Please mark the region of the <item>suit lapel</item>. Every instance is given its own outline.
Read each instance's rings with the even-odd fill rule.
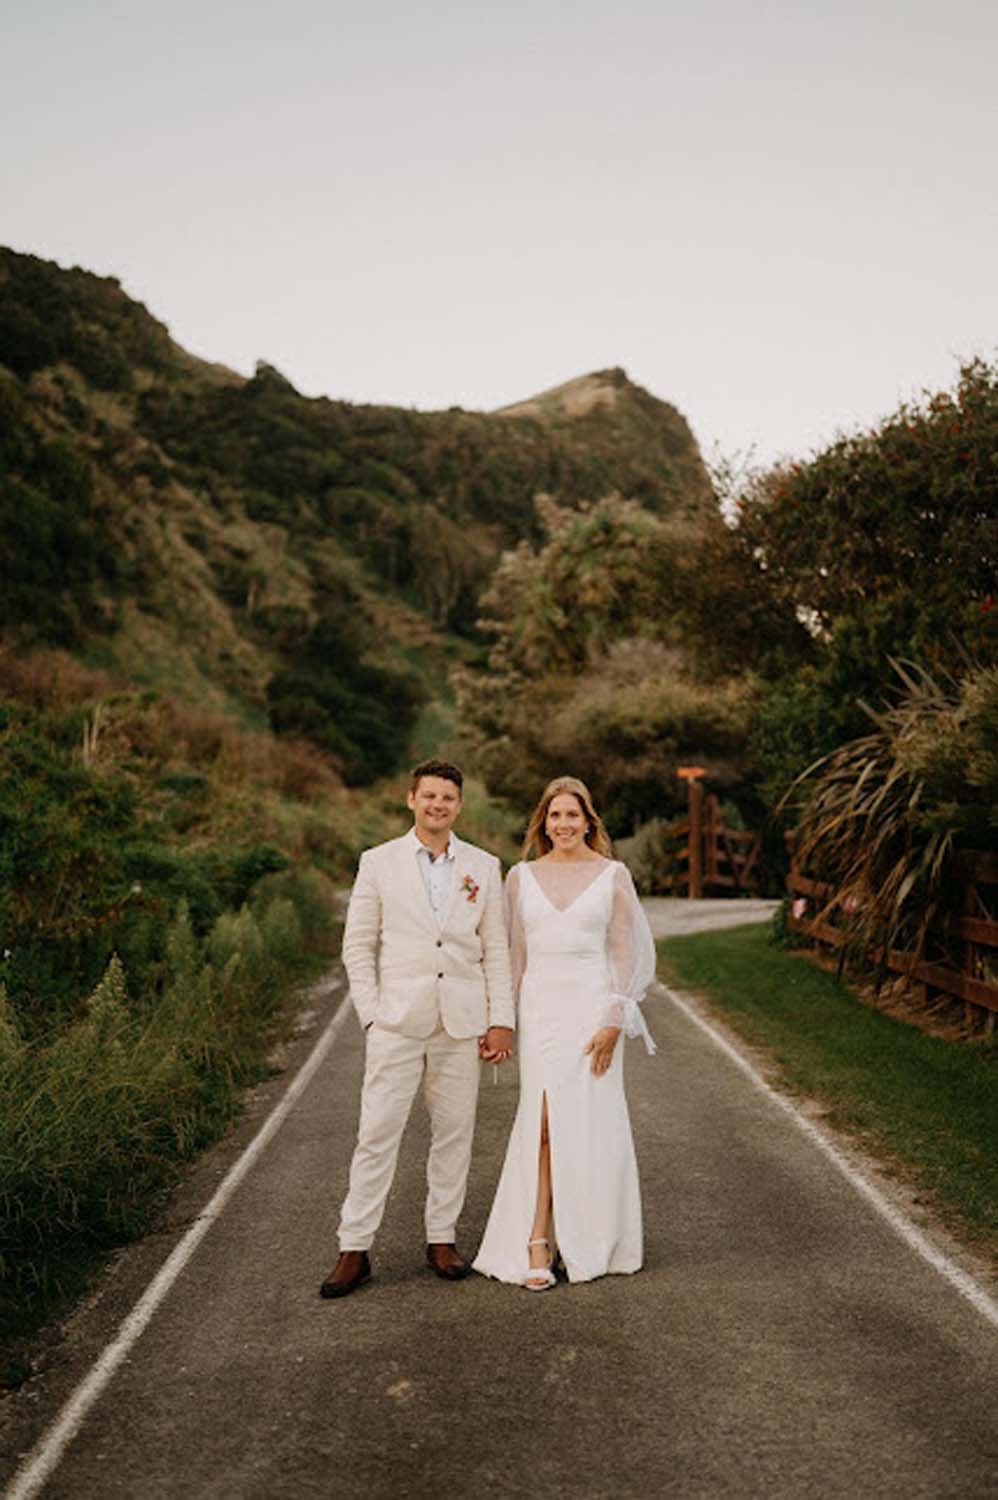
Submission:
[[[454,916],[459,899],[465,898],[466,894],[461,889],[461,882],[468,871],[467,851],[471,847],[464,844],[452,832],[451,843],[455,858],[453,868],[449,901],[440,931],[446,930]]]
[[[402,841],[403,875],[408,898],[415,907],[424,923],[436,933],[437,926],[427,891],[418,866],[418,852],[414,840],[405,837]]]

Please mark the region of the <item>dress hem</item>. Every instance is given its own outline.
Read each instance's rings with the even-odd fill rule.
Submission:
[[[585,1276],[576,1276],[568,1275],[567,1280],[569,1285],[581,1285],[610,1276],[622,1276],[638,1274],[643,1268],[643,1264],[629,1268],[611,1268]],[[487,1271],[472,1263],[472,1270],[486,1279],[494,1280],[505,1285],[522,1286],[524,1281],[531,1273],[531,1267],[525,1268],[522,1277],[504,1275],[497,1272]]]

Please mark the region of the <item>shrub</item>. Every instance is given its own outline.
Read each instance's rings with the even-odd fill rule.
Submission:
[[[956,894],[946,881],[952,854],[958,846],[998,848],[998,754],[994,753],[998,723],[998,668],[972,668],[960,679],[938,680],[921,667],[894,665],[901,686],[893,706],[871,714],[875,726],[869,734],[847,743],[809,769],[796,783],[793,794],[799,815],[797,846],[801,864],[833,886],[834,900],[853,948],[862,955],[877,945],[921,951],[930,924],[951,909]]]
[[[868,722],[861,701],[878,702],[890,688],[890,659],[908,659],[937,674],[964,671],[967,655],[987,666],[998,654],[998,610],[994,609],[998,556],[998,369],[977,361],[962,368],[954,391],[934,394],[916,406],[903,406],[870,432],[841,439],[806,463],[784,465],[752,479],[736,497],[739,541],[774,598],[810,623],[811,649],[766,662],[751,735],[752,753],[763,769],[766,797],[775,802],[806,764],[863,735]]]
[[[106,698],[120,690],[120,686],[109,673],[84,666],[66,651],[59,649],[36,649],[28,653],[18,653],[10,649],[0,648],[0,698],[11,698],[36,710],[76,707]]]
[[[9,378],[0,378],[0,577],[0,630],[17,633],[21,638],[63,643],[76,639],[82,628],[99,629],[113,623],[103,597],[115,587],[119,569],[117,548],[100,545],[101,520],[90,459],[65,443],[44,440],[31,422],[28,407]]]
[[[164,935],[162,965],[154,988],[130,993],[123,964],[115,955],[72,1022],[47,1039],[26,1042],[2,984],[0,996],[0,1312],[9,1326],[26,1307],[41,1303],[93,1253],[144,1230],[181,1162],[218,1135],[237,1108],[239,1086],[260,1075],[289,979],[307,972],[316,962],[306,943],[307,932],[329,922],[328,887],[312,876],[270,875],[239,912],[221,913],[204,939],[199,938],[184,900],[180,900]]]
[[[640,893],[646,895],[672,890],[680,871],[680,863],[678,858],[679,844],[675,835],[670,832],[670,823],[660,818],[651,818],[642,824],[633,836],[615,841],[617,855],[627,866]]]
[[[397,769],[404,756],[423,694],[415,676],[384,667],[365,657],[365,642],[355,623],[340,611],[320,618],[297,650],[295,667],[277,672],[266,686],[272,727],[281,734],[304,735],[337,760],[347,784],[364,785]]]

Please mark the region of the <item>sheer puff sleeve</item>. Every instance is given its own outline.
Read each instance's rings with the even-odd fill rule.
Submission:
[[[608,951],[611,990],[600,1025],[620,1027],[628,1037],[641,1037],[648,1052],[653,1054],[656,1050],[640,1008],[640,1003],[655,974],[656,959],[654,942],[647,919],[638,899],[629,870],[618,862],[614,874],[612,907],[608,938]]]

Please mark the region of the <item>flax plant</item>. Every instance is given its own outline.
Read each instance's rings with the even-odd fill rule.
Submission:
[[[864,705],[874,729],[815,762],[796,780],[783,802],[799,804],[796,851],[800,868],[829,884],[830,893],[814,916],[838,923],[844,935],[841,960],[876,953],[882,979],[888,951],[894,947],[921,956],[931,927],[939,926],[953,908],[955,889],[948,879],[953,854],[958,844],[990,844],[998,837],[998,775],[989,748],[998,717],[998,669],[971,669],[962,680],[938,679],[921,666],[891,662],[901,686],[897,702],[878,712]]]

